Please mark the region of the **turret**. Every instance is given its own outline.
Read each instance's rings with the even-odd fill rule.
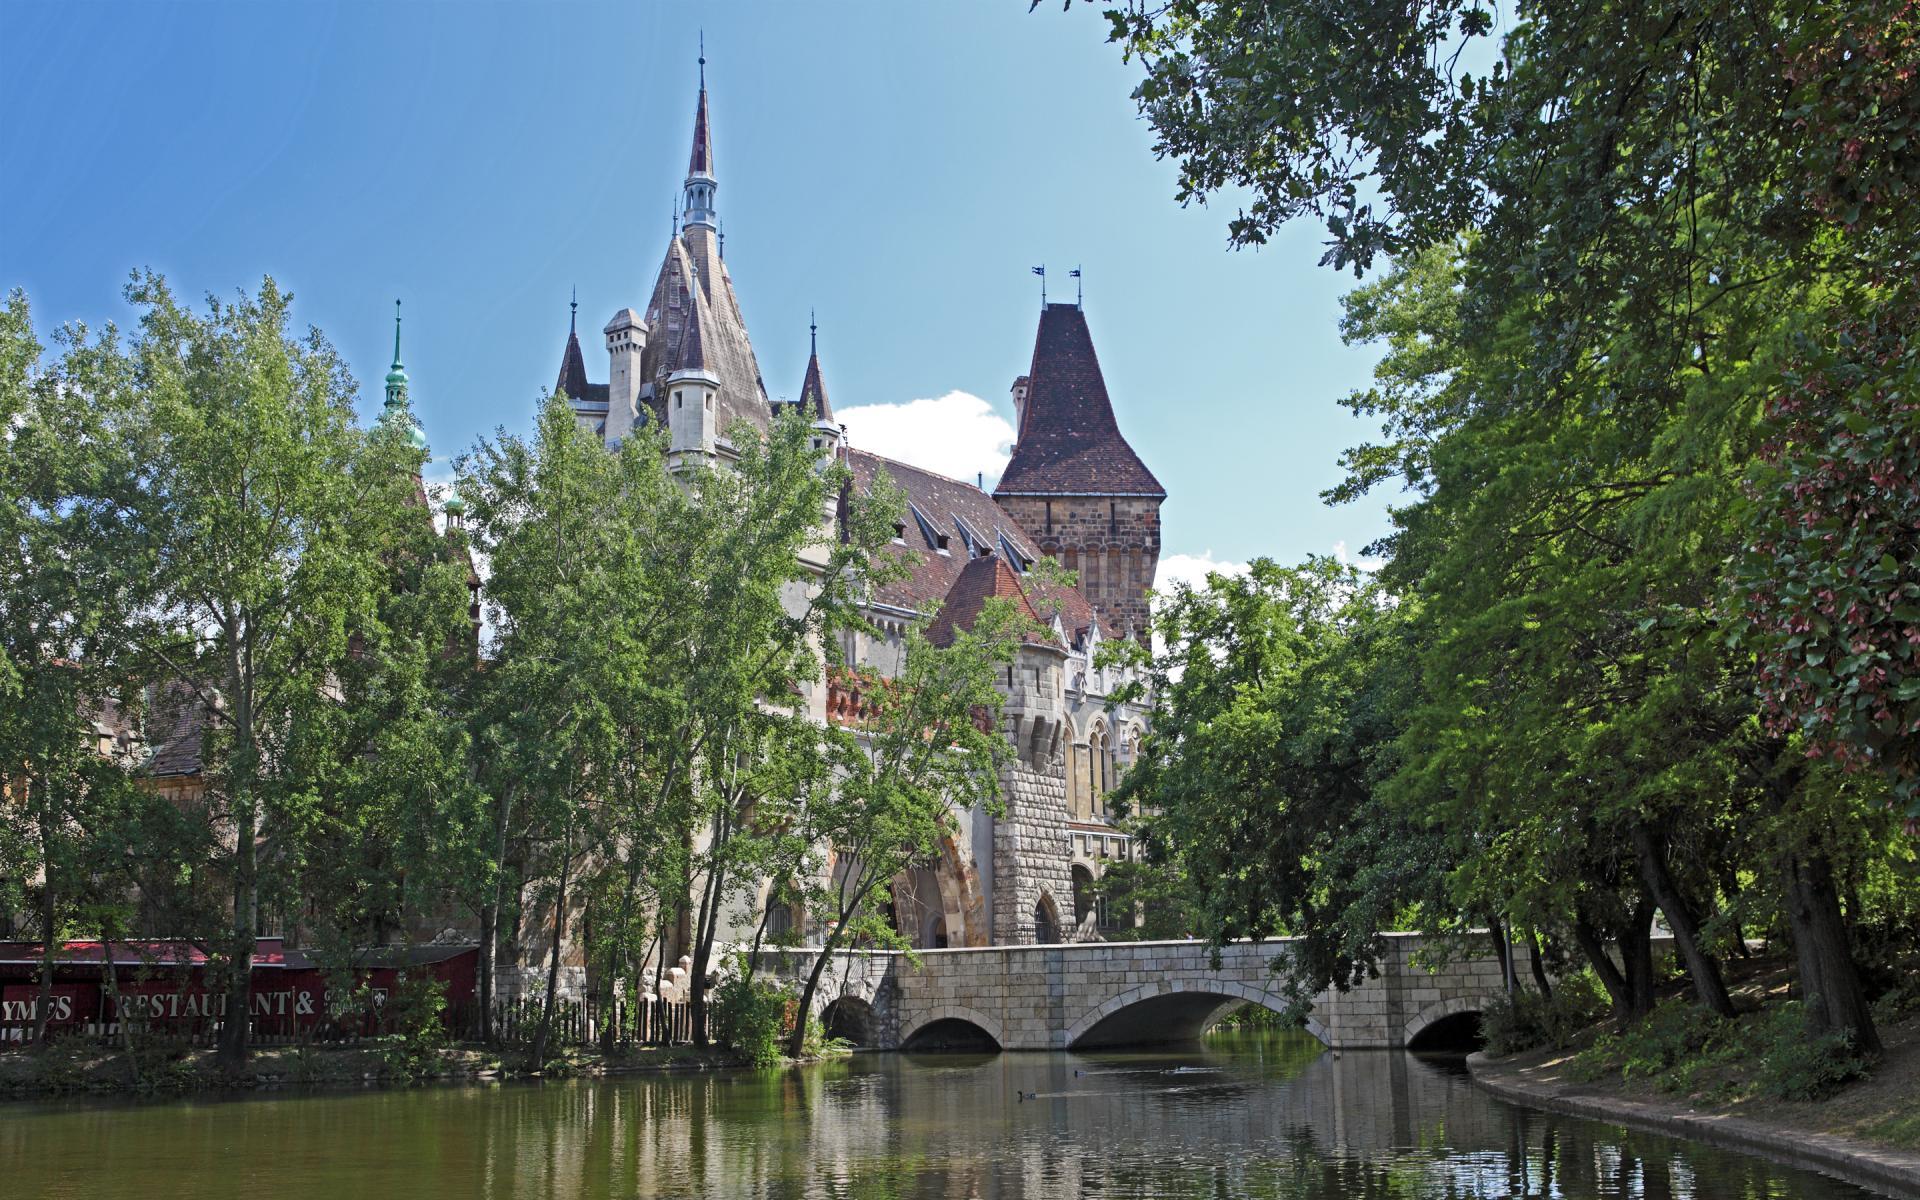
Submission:
[[[714,453],[718,437],[716,408],[719,390],[719,378],[710,368],[705,355],[703,328],[704,303],[696,287],[689,290],[686,327],[683,334],[677,364],[665,381],[665,401],[670,442],[669,448],[672,465],[677,466]]]
[[[636,423],[643,374],[641,365],[649,331],[634,308],[620,309],[607,324],[604,331],[610,362],[605,440],[611,447],[630,434]]]
[[[835,421],[825,388],[817,350],[817,323],[810,320],[810,356],[804,377],[798,404],[800,412],[810,423],[812,430],[811,445],[818,454],[821,469],[842,453],[845,443],[845,429]]]

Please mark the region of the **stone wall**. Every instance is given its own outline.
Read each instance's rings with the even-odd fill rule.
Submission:
[[[1143,497],[1069,496],[1046,497],[1005,495],[996,499],[1020,524],[1042,553],[1057,558],[1063,566],[1079,574],[1079,588],[1093,606],[1121,632],[1131,627],[1142,641],[1148,636],[1148,593],[1154,582],[1161,545],[1159,498]]]
[[[993,821],[993,940],[996,945],[1032,945],[1036,942],[1035,912],[1043,896],[1050,900],[1058,917],[1062,937],[1070,937],[1073,926],[1073,897],[1070,867],[1071,855],[1065,781],[1058,769],[1041,770],[1015,760],[1003,769],[1000,778],[1005,813]]]

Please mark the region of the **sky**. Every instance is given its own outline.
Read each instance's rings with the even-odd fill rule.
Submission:
[[[159,270],[186,296],[229,295],[270,275],[295,295],[295,320],[322,328],[362,382],[361,413],[377,412],[399,298],[412,399],[440,463],[498,428],[521,433],[556,376],[575,287],[590,378],[607,378],[598,329],[621,306],[642,308],[663,254],[686,165],[703,31],[726,254],[770,394],[798,395],[814,310],[828,393],[854,444],[991,487],[1012,436],[1009,386],[1031,361],[1043,263],[1053,301],[1072,298],[1071,268],[1083,268],[1087,316],[1122,430],[1165,487],[1162,577],[1192,578],[1211,564],[1356,551],[1385,530],[1384,499],[1328,509],[1318,494],[1339,479],[1338,454],[1374,432],[1336,402],[1367,383],[1376,352],[1339,341],[1339,297],[1355,280],[1317,265],[1325,232],[1297,224],[1257,251],[1230,251],[1224,233],[1234,205],[1179,206],[1174,164],[1158,160],[1130,96],[1139,72],[1109,43],[1098,5],[996,0],[946,4],[485,2],[43,4],[0,2],[0,289],[24,288],[41,332],[68,321],[131,323],[121,290],[135,267]]]

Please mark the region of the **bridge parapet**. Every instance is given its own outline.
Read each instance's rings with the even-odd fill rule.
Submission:
[[[863,1044],[885,1049],[909,1046],[937,1022],[965,1021],[1008,1050],[1052,1050],[1078,1046],[1151,1044],[1192,1039],[1228,1008],[1251,1002],[1279,1011],[1286,1006],[1285,979],[1271,969],[1293,938],[1223,945],[1217,971],[1208,945],[1195,941],[1082,943],[918,951],[914,958],[900,952],[838,951],[816,999],[815,1013],[857,1018]],[[1494,953],[1455,958],[1432,971],[1416,961],[1427,940],[1420,934],[1388,933],[1376,975],[1344,993],[1328,990],[1315,997],[1307,1018],[1307,1030],[1335,1049],[1404,1047],[1435,1022],[1479,1009],[1504,991],[1502,968]],[[798,978],[812,965],[810,951],[763,953],[763,969],[779,977]]]

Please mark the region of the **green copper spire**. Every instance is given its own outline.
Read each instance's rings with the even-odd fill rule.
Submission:
[[[394,359],[386,379],[385,419],[405,423],[409,439],[416,450],[425,453],[428,448],[427,437],[407,409],[408,378],[401,359],[400,340],[401,326],[400,307],[401,303],[397,298],[396,303]]]
[[[401,405],[404,401],[408,380],[402,361],[400,345],[401,325],[400,307],[401,301],[397,299],[396,304],[394,357],[390,370],[386,377],[386,404],[390,407]]]

